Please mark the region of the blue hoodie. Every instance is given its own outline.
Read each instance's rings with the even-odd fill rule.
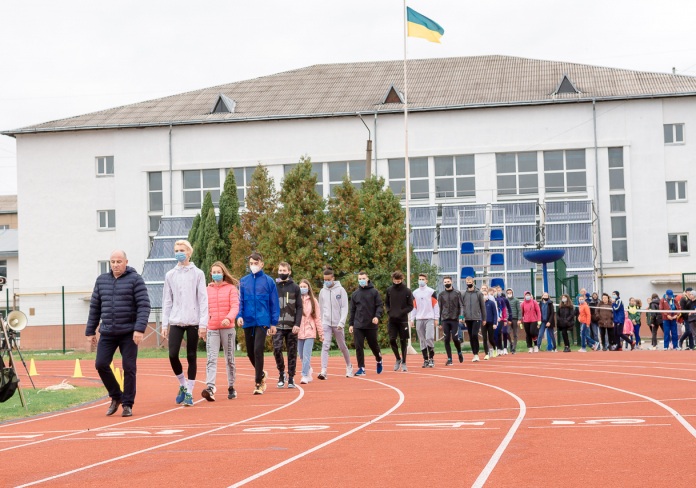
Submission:
[[[498,314],[497,305],[495,299],[491,300],[492,299],[486,299],[485,303],[486,307],[486,323],[490,323],[497,324],[498,320]]]
[[[243,327],[244,329],[258,326],[267,328],[278,324],[280,314],[278,294],[275,281],[261,270],[255,274],[251,273],[245,276],[240,280],[239,295],[239,312],[236,318],[243,318],[244,322]]]
[[[625,320],[625,315],[624,306],[622,300],[617,295],[617,299],[612,303],[613,317],[613,322],[616,324],[623,324]]]

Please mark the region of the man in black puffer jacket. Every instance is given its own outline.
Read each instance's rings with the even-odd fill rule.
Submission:
[[[107,412],[107,416],[113,415],[122,403],[123,407],[122,417],[131,417],[136,390],[137,351],[147,326],[151,306],[144,280],[132,267],[127,266],[128,261],[125,252],[119,250],[112,253],[110,259],[111,272],[102,274],[97,278],[90,302],[90,310],[85,334],[91,346],[97,343],[96,330],[99,326],[100,337],[97,348],[95,366],[112,400]],[[110,367],[117,347],[121,351],[124,376],[124,389],[123,394]]]

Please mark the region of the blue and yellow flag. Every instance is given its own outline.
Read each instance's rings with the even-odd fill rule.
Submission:
[[[415,11],[409,7],[407,7],[407,31],[409,37],[416,37],[423,38],[431,42],[440,43],[440,39],[444,33],[444,29],[439,24]]]

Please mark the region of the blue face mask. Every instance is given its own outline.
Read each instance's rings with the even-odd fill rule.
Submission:
[[[420,280],[418,281],[419,287],[424,287],[426,286],[426,282],[424,280]]]
[[[527,301],[531,300],[531,296],[527,295],[524,297],[526,301]]]
[[[175,257],[178,262],[184,262],[186,259],[186,253],[182,252],[175,252]]]
[[[612,300],[616,300],[617,298],[617,296],[616,295],[612,295]]]
[[[307,288],[300,288],[301,294],[303,295],[307,295],[309,291],[309,289]]]
[[[223,275],[221,274],[220,274],[215,273],[211,274],[212,278],[215,282],[221,282],[223,278]]]
[[[367,280],[361,279],[359,279],[358,282],[361,287],[363,287],[367,285]]]
[[[332,281],[324,281],[324,287],[327,288],[331,288],[333,286],[334,282]]]

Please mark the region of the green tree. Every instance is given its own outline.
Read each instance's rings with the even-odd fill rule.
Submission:
[[[208,276],[210,268],[215,261],[222,261],[226,252],[226,247],[219,235],[217,220],[214,209],[212,207],[209,211],[205,220],[203,241],[205,244],[205,252],[199,252],[199,257],[201,261],[198,265],[204,272]]]
[[[192,226],[188,234],[188,240],[192,245],[192,247],[195,243],[196,238],[198,230],[201,224],[201,216],[202,215],[198,214],[194,217],[193,221]]]
[[[239,215],[239,203],[237,193],[237,186],[233,170],[230,170],[225,180],[223,191],[220,197],[219,206],[219,218],[218,222],[219,234],[225,248],[223,263],[229,263],[230,252],[232,240],[231,233],[235,226],[239,227],[241,223]]]
[[[205,223],[209,214],[210,210],[214,210],[212,199],[210,192],[207,192],[204,198],[200,213],[201,219],[200,223],[193,241],[189,241],[193,248],[193,252],[191,260],[199,266],[201,266],[204,259],[208,244],[205,231]]]
[[[323,250],[326,233],[325,223],[326,219],[324,212],[325,204],[323,199],[316,191],[317,176],[312,173],[312,165],[309,158],[302,158],[284,178],[279,196],[280,206],[274,214],[274,231],[269,237],[268,244],[269,261],[275,264],[281,261],[287,261],[291,263],[296,280],[307,278],[318,284],[324,262]]]
[[[272,242],[272,236],[275,231],[274,217],[278,207],[278,197],[273,179],[268,174],[268,170],[260,163],[252,175],[251,183],[245,201],[246,210],[241,217],[243,238],[249,241],[249,248],[260,252],[265,256],[270,253]]]
[[[358,192],[346,174],[341,185],[334,188],[334,196],[329,198],[327,204],[326,223],[327,233],[325,245],[325,264],[332,266],[337,278],[340,279],[346,276],[353,278],[353,274],[364,266],[363,255],[364,251],[361,246],[361,237],[364,233],[365,220],[362,215]]]

